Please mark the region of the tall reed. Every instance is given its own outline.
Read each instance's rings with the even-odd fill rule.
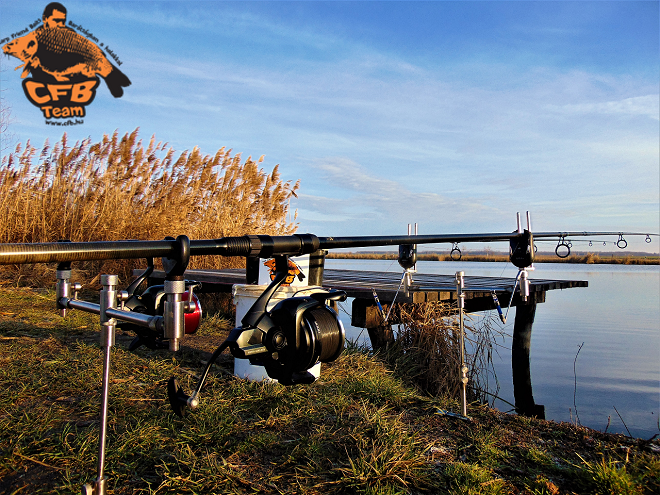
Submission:
[[[242,156],[222,147],[213,155],[204,155],[198,147],[180,153],[152,137],[146,146],[139,137],[137,129],[120,137],[117,132],[94,143],[89,138],[70,146],[66,134],[53,146],[46,142],[40,151],[28,142],[3,158],[0,168],[0,243],[37,243],[68,239],[72,241],[93,241],[135,239],[158,239],[185,234],[194,239],[250,234],[286,235],[296,231],[295,212],[291,219],[290,202],[300,184],[281,179],[277,165],[269,173],[259,168],[264,158],[241,160]],[[243,260],[201,257],[192,259],[190,267],[201,268],[236,266]],[[118,262],[85,264],[86,269],[117,269]],[[124,276],[129,275],[131,263],[122,263]]]

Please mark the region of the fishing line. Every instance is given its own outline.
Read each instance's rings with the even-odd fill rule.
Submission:
[[[507,309],[505,314],[503,314],[500,304],[495,291],[492,291],[491,294],[492,298],[497,310],[499,317],[503,324],[507,324],[506,323],[515,293],[517,287],[523,271],[521,268],[516,276],[513,288]]]
[[[373,296],[383,320],[384,325],[388,320],[394,305],[395,301],[407,274],[405,270],[400,282],[396,292],[386,315],[378,297],[376,290],[372,287]]]
[[[513,265],[509,256],[509,261],[506,262],[504,267],[500,275],[501,278],[504,274],[504,273],[509,266],[509,265]],[[518,244],[515,244],[515,247],[510,247],[510,252],[511,252],[515,251],[518,247]],[[534,251],[536,254],[536,246],[534,246]],[[514,287],[514,292],[515,290],[515,285]]]
[[[348,316],[352,318],[352,314],[348,313],[346,309],[343,307],[341,303],[339,303],[338,306],[341,310],[342,311]]]

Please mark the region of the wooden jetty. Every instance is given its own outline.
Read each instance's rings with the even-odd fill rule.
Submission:
[[[381,348],[394,340],[391,325],[399,322],[391,320],[384,326],[371,289],[376,290],[385,312],[392,303],[456,302],[456,288],[455,275],[433,275],[418,273],[413,274],[413,281],[406,294],[400,285],[402,273],[328,269],[324,269],[324,261],[322,256],[312,260],[309,278],[310,285],[314,285],[342,290],[352,299],[351,325],[367,329],[374,349]],[[511,304],[517,308],[514,323],[512,346],[512,366],[515,404],[517,413],[530,416],[544,417],[544,407],[534,403],[530,370],[531,335],[537,304],[545,302],[547,291],[588,286],[588,281],[535,279],[530,278],[530,295],[525,302],[516,291]],[[464,277],[465,308],[466,312],[478,312],[496,309],[492,294],[496,294],[504,310],[508,305],[514,288],[515,278],[468,276]],[[202,292],[230,292],[235,284],[256,284],[256,270],[248,258],[248,269],[186,270],[186,278],[202,282]],[[164,272],[156,270],[150,278],[150,283],[157,283],[164,279]]]

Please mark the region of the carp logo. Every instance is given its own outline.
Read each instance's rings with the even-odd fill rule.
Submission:
[[[67,9],[61,4],[55,1],[48,4],[44,10],[42,20],[31,24],[30,28],[42,23],[42,25],[30,32],[26,29],[20,32],[12,34],[12,40],[3,45],[3,52],[7,55],[15,57],[24,62],[15,69],[22,69],[23,89],[29,101],[40,109],[46,119],[67,119],[86,117],[86,107],[94,100],[100,81],[99,76],[103,78],[111,94],[116,98],[122,97],[125,88],[132,83],[127,76],[108,60],[104,52],[93,40],[98,41],[92,34],[69,21],[69,25],[85,33],[87,37],[66,26]],[[106,45],[106,51],[120,66],[121,63],[113,52]],[[46,122],[65,126],[59,121],[47,120]],[[75,121],[69,120],[69,125],[83,122],[77,119]]]
[[[306,277],[298,265],[290,259],[288,261],[288,271],[287,276],[281,286],[289,286],[294,280],[297,275],[298,278],[300,282]],[[276,264],[275,259],[270,259],[263,263],[269,270],[269,274],[271,281],[275,279],[276,271]]]

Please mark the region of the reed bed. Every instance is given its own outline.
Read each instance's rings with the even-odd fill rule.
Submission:
[[[427,395],[459,398],[462,388],[460,367],[461,368],[460,332],[456,306],[439,302],[428,302],[423,304],[396,304],[393,309],[393,320],[399,322],[395,332],[395,343],[386,352],[386,359],[398,372],[400,376],[413,383]],[[489,377],[495,377],[492,361],[496,338],[500,335],[488,319],[474,320],[469,315],[465,315],[465,344],[466,348],[465,361],[468,368],[468,400],[487,403],[486,392],[489,388]]]
[[[0,243],[39,243],[67,239],[73,241],[98,241],[131,239],[152,240],[183,234],[195,239],[251,234],[287,235],[296,231],[295,214],[290,211],[290,198],[295,195],[300,183],[282,180],[277,165],[269,173],[260,168],[263,158],[242,160],[241,155],[223,147],[212,155],[204,155],[198,147],[178,153],[166,143],[159,142],[152,136],[148,143],[142,143],[137,129],[120,137],[118,132],[94,142],[89,138],[71,145],[66,134],[53,147],[47,141],[39,151],[28,141],[3,158],[0,168]],[[110,261],[76,265],[87,273],[111,270],[127,278],[136,262]],[[239,265],[243,260],[207,256],[192,259],[190,268],[218,268]],[[26,283],[37,282],[45,267],[17,267],[3,271],[14,279],[28,276]]]

